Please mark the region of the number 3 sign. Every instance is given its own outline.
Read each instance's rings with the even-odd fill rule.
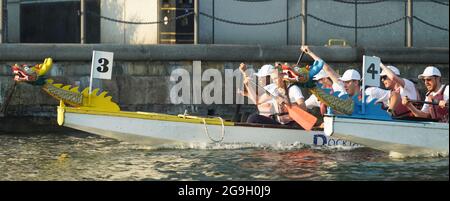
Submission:
[[[364,54],[363,59],[363,85],[366,86],[372,86],[379,87],[380,85],[380,72],[381,72],[380,68],[380,64],[381,62],[379,57],[371,56],[365,56]]]
[[[113,54],[112,52],[94,51],[93,52],[91,71],[91,74],[93,78],[104,79],[111,79],[113,63]]]

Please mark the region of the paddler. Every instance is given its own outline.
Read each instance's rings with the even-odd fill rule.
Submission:
[[[240,92],[241,95],[246,96],[255,103],[256,107],[257,105],[258,112],[249,116],[246,123],[271,124],[275,125],[279,123],[272,117],[276,112],[273,107],[272,99],[271,95],[266,92],[259,96],[258,95],[255,90],[257,87],[252,85],[254,84],[250,80],[251,78],[246,74],[247,66],[245,63],[241,63],[239,68],[243,76],[244,90],[243,92]],[[257,73],[254,74],[258,77],[258,82],[257,82],[259,86],[264,87],[270,84],[270,76],[275,69],[273,65],[268,64],[261,67]]]
[[[291,118],[290,118],[283,105],[285,103],[298,105],[305,110],[304,97],[299,87],[295,85],[291,85],[287,86],[280,75],[277,69],[271,65],[264,65],[255,75],[259,78],[258,85],[260,86],[252,87],[250,86],[254,83],[246,72],[247,66],[243,62],[239,67],[244,77],[243,83],[244,81],[245,91],[241,95],[247,96],[257,105],[259,114],[251,114],[247,120],[247,123],[272,124],[277,125],[281,124],[296,127],[300,126]],[[255,88],[265,88],[266,93],[258,97],[256,94]],[[273,84],[270,84],[270,80],[272,80]]]
[[[425,67],[425,71],[417,77],[423,81],[427,90],[425,101],[423,106],[421,110],[417,109],[412,103],[413,102],[410,98],[406,96],[402,98],[402,103],[415,117],[428,118],[438,121],[443,122],[448,122],[449,110],[448,106],[449,92],[449,86],[446,84],[442,84],[441,76],[441,72],[436,67],[432,66]]]
[[[360,83],[361,77],[359,72],[353,69],[348,69],[350,70],[345,71],[342,77],[337,73],[326,63],[324,63],[323,68],[323,70],[327,75],[332,82],[332,87],[334,92],[340,92],[339,96],[346,94],[350,96],[359,95],[360,93]],[[310,50],[308,46],[302,46],[301,48],[303,52],[307,54],[316,61],[323,60],[313,52]]]
[[[386,89],[390,90],[390,93],[387,112],[391,114],[391,116],[398,117],[404,117],[411,116],[411,112],[407,107],[402,104],[402,97],[408,97],[412,100],[418,100],[418,94],[415,86],[413,82],[407,79],[400,77],[400,73],[399,69],[394,66],[386,66],[381,62],[380,67],[382,68],[382,72],[380,74],[380,78],[384,85]]]
[[[361,90],[361,75],[357,70],[353,69],[349,69],[345,71],[342,77],[337,73],[326,63],[324,63],[323,70],[328,78],[332,83],[331,87],[332,91],[330,92],[339,92],[338,96],[342,96],[346,94],[350,96],[357,96],[360,101],[362,99]],[[376,99],[376,103],[383,103],[384,106],[388,107],[389,91],[381,88],[370,87],[365,90],[365,95],[367,95],[367,102],[370,102],[374,99]],[[321,60],[321,58],[311,51],[308,46],[302,46],[301,49],[315,60]],[[330,81],[325,83],[324,88],[329,88]],[[321,76],[318,74],[319,77],[324,77],[325,75]],[[320,110],[323,111],[323,109]]]

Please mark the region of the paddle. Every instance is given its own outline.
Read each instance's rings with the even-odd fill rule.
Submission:
[[[311,130],[317,121],[317,118],[313,115],[307,112],[302,109],[297,105],[283,103],[288,112],[288,115],[296,122],[302,127],[306,130],[309,131]],[[249,81],[265,91],[266,91],[272,96],[276,97],[280,97],[281,96],[276,96],[272,94],[264,88],[259,85],[251,80],[249,80]]]
[[[298,67],[299,65],[299,64],[302,58],[303,58],[304,52],[305,51],[302,51],[296,64]]]
[[[432,105],[439,105],[439,102],[433,102],[425,101],[413,100],[409,100],[410,102],[415,103],[429,104]],[[446,103],[446,107],[448,104],[449,103]]]

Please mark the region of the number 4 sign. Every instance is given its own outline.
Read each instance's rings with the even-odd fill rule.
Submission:
[[[91,75],[93,78],[104,79],[111,79],[113,63],[113,54],[112,52],[94,51],[93,52],[92,62],[91,71]]]
[[[364,54],[363,59],[363,66],[362,70],[363,74],[362,86],[362,90],[365,91],[366,87],[369,86],[379,87],[380,83],[380,74],[381,70],[380,69],[380,65],[381,61],[379,57],[371,56],[365,56]],[[363,99],[362,97],[362,101],[361,114],[365,114],[365,105],[366,99],[365,95]]]
[[[379,87],[380,85],[380,74],[381,70],[380,69],[380,65],[381,61],[379,57],[371,56],[365,56],[364,54],[363,59],[363,86],[372,86]]]

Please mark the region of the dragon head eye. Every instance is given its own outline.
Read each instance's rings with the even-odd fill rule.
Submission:
[[[22,68],[24,71],[29,71],[30,69],[30,67],[28,65],[24,64],[23,63]]]

